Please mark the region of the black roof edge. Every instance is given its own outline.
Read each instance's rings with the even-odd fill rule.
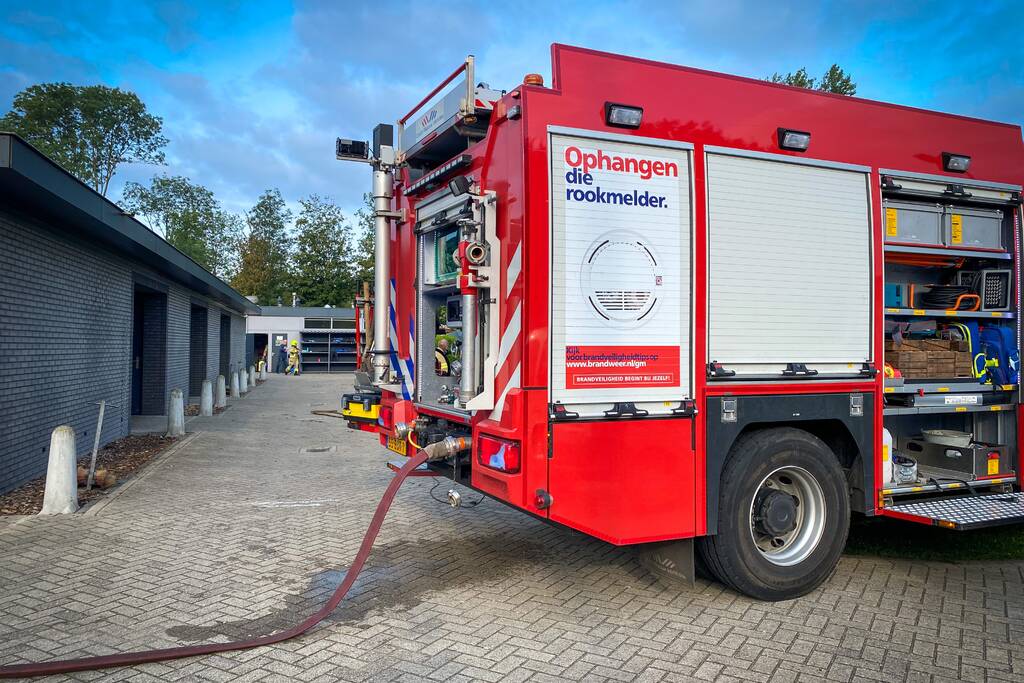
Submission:
[[[16,134],[0,131],[0,192],[23,204],[57,219],[56,225],[78,232],[80,237],[93,238],[169,277],[176,282],[213,299],[239,313],[259,314],[259,307],[115,204],[92,189]]]

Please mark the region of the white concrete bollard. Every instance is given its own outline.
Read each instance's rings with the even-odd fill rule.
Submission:
[[[238,398],[240,394],[240,386],[238,372],[236,371],[231,373],[231,398]]]
[[[255,388],[257,380],[255,367],[250,365],[249,372],[249,385],[254,388]]]
[[[269,375],[266,362],[264,365],[261,370],[261,377],[262,381],[267,381],[269,377]]]
[[[179,437],[185,435],[184,420],[184,400],[182,391],[179,389],[173,389],[170,394],[170,398],[168,412],[168,430],[166,436],[171,437]]]
[[[214,405],[215,408],[223,408],[227,405],[226,390],[226,381],[224,375],[218,375],[216,382],[216,397]]]
[[[247,393],[249,389],[248,384],[248,374],[244,368],[238,372],[239,378],[239,387],[240,395],[243,395]]]
[[[74,513],[78,508],[77,492],[76,447],[75,431],[68,425],[61,425],[54,429],[51,436],[48,465],[45,486],[43,505],[39,514],[44,515],[67,514]]]
[[[213,416],[213,406],[214,408],[212,382],[209,380],[204,380],[202,384],[200,400],[200,416]]]

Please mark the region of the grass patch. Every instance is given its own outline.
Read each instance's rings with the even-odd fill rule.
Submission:
[[[892,558],[950,562],[980,560],[1024,560],[1024,525],[1013,525],[964,531],[958,531],[879,517],[869,518],[853,516],[845,554],[857,556],[867,555]]]

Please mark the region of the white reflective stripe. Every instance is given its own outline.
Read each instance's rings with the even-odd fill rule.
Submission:
[[[518,340],[521,330],[521,305],[517,305],[501,337],[496,365],[496,369],[500,371],[514,344]]]
[[[510,293],[521,271],[521,249],[522,243],[520,242],[517,246],[515,251],[510,261],[506,271],[506,298]]]
[[[520,387],[520,372],[521,364],[515,367],[509,379],[497,400],[495,406],[490,415],[490,419],[496,420],[500,420],[502,415],[505,402],[508,394],[511,389]]]

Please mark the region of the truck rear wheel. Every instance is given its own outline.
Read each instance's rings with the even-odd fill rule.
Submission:
[[[834,454],[821,440],[805,431],[793,428],[779,428],[755,432],[741,437],[731,451],[721,477],[717,535],[699,538],[698,551],[707,567],[719,580],[740,592],[762,600],[786,600],[806,594],[822,583],[834,570],[847,539],[850,512],[845,476]]]

